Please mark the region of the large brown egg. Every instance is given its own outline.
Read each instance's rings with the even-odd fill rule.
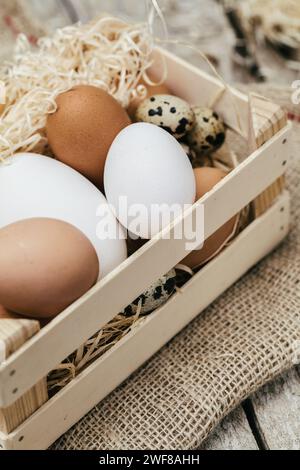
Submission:
[[[34,319],[16,314],[7,310],[2,306],[0,304],[0,320],[23,320],[38,321],[40,325],[41,329],[53,320],[50,318],[45,318],[41,319],[35,318]]]
[[[28,318],[53,318],[88,291],[97,281],[99,273],[99,264],[97,255],[90,241],[76,228],[71,225],[61,221],[50,219],[28,219],[8,226],[0,230],[0,304],[6,309]]]
[[[194,251],[187,256],[181,263],[193,269],[198,268],[214,256],[224,245],[233,233],[237,222],[238,215],[230,220],[210,237],[206,241],[202,249]],[[196,181],[197,200],[201,199],[205,194],[213,189],[227,174],[217,168],[208,168],[198,168],[194,170]]]
[[[105,162],[110,146],[119,132],[131,123],[128,114],[114,98],[102,89],[92,86],[78,86],[58,96],[56,101],[58,107],[56,112],[48,116],[46,128],[49,144],[56,158],[84,175],[99,188],[103,188],[103,177]]]
[[[143,85],[146,87],[147,93],[144,99],[139,97],[137,97],[133,99],[127,111],[129,115],[133,120],[134,118],[137,110],[139,106],[144,100],[145,99],[152,97],[150,96],[159,95],[170,95],[170,90],[167,86],[167,85],[163,83],[159,85],[149,85],[142,79],[139,84],[139,85]]]

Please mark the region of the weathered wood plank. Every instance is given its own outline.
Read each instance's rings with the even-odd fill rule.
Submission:
[[[201,448],[201,450],[258,450],[258,446],[251,430],[244,411],[242,407],[240,406],[226,418],[222,422],[208,440],[204,444]]]
[[[295,368],[274,382],[264,387],[252,397],[252,402],[257,421],[263,438],[271,450],[300,450],[300,368]]]

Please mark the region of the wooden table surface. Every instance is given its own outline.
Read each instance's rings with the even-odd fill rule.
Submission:
[[[229,416],[222,423],[204,445],[201,449],[228,449],[243,450],[250,449],[254,450],[273,449],[300,449],[300,366],[285,374],[273,383],[267,385],[245,402]],[[228,82],[250,83],[253,79],[244,70],[233,63],[231,54],[234,41],[234,36],[228,25],[220,5],[212,0],[161,0],[160,4],[164,5],[167,12],[166,16],[171,34],[175,39],[179,37],[193,43],[207,53],[218,58],[220,72]],[[118,14],[122,13],[137,18],[144,18],[145,13],[144,2],[137,0],[47,0],[43,2],[39,0],[28,0],[38,16],[47,20],[51,27],[79,18],[86,20],[101,11],[106,11]],[[292,81],[298,78],[298,74],[285,67],[284,60],[274,52],[266,48],[262,48],[258,54],[259,60],[269,81],[278,84],[290,85]],[[176,46],[176,52],[180,55],[199,65],[202,61],[197,54],[192,52],[188,49]]]
[[[232,449],[239,450],[264,450],[268,449],[273,450],[300,450],[300,368],[296,367],[279,378],[274,382],[265,386],[226,418],[204,445],[204,449],[228,450]]]

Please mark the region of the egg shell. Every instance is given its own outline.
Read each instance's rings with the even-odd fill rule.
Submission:
[[[87,236],[96,250],[101,268],[101,277],[105,276],[124,261],[127,257],[126,236],[109,207],[105,198],[97,188],[79,173],[67,166],[51,158],[35,154],[24,153],[16,155],[10,158],[7,163],[0,163],[0,228],[24,219],[41,217],[61,220],[75,226]],[[111,237],[104,236],[105,227],[109,228],[113,236]],[[120,233],[120,237],[115,236]]]
[[[10,312],[2,306],[0,304],[0,320],[7,319],[21,319],[21,317],[14,313]]]
[[[65,309],[89,290],[96,283],[99,273],[99,264],[97,255],[92,245],[82,232],[73,226],[61,221],[50,219],[27,219],[0,229],[0,243],[1,247],[0,258],[0,303],[8,310],[32,318],[53,318]]]
[[[233,236],[239,215],[237,215],[231,219],[205,241],[203,248],[200,250],[196,250],[190,253],[181,263],[193,269],[195,269],[204,264],[222,249],[230,237]],[[194,170],[197,190],[196,200],[200,199],[207,193],[213,189],[227,174],[217,168],[208,168],[198,168]]]
[[[173,269],[168,273],[161,278],[156,282],[146,291],[124,310],[123,314],[127,317],[130,317],[137,314],[140,303],[141,305],[141,309],[140,314],[143,315],[149,314],[160,307],[165,304],[174,293],[176,288],[176,271]]]
[[[52,319],[46,318],[42,319],[40,318],[36,319],[36,317],[34,320],[31,318],[24,316],[19,315],[15,313],[9,311],[4,308],[5,307],[0,306],[0,320],[28,320],[32,322],[33,321],[38,321],[40,325],[40,329],[44,327],[52,321]]]
[[[168,133],[155,125],[144,123],[136,123],[123,130],[116,138],[111,148],[106,162],[104,178],[105,182],[105,190],[108,201],[115,209],[118,219],[124,227],[139,237],[146,239],[151,238],[164,228],[163,221],[158,228],[153,221],[152,214],[157,216],[163,204],[162,215],[170,214],[170,209],[175,203],[182,211],[185,205],[193,204],[195,200],[195,180],[193,170],[190,161],[178,142]],[[132,212],[136,204],[140,205],[145,211],[140,219],[139,228],[133,226],[135,217]],[[126,205],[120,204],[121,198],[125,199]]]
[[[78,86],[58,96],[56,100],[57,104],[57,111],[48,116],[46,130],[49,144],[57,159],[73,168],[86,177],[99,188],[103,188],[103,174],[105,162],[109,148],[117,134],[131,122],[127,113],[114,98],[102,89],[92,86]]]
[[[139,86],[143,85],[146,89],[147,93],[145,97],[143,98],[137,97],[132,100],[127,110],[130,117],[134,120],[135,118],[136,113],[137,109],[142,102],[146,99],[154,95],[158,95],[162,94],[166,95],[170,94],[170,91],[167,85],[163,83],[159,85],[149,85],[142,79],[139,84]]]
[[[219,149],[224,144],[226,136],[225,125],[216,112],[208,108],[196,106],[198,107],[193,107],[195,118],[195,125],[189,134],[187,139],[190,146],[198,153],[202,155],[207,155]]]
[[[184,137],[193,128],[195,120],[195,115],[190,105],[185,101],[175,96],[169,95],[154,95],[142,102],[138,108],[136,114],[136,121],[145,122],[156,125],[164,129],[176,138],[178,139]]]
[[[16,313],[9,311],[2,306],[0,304],[0,320],[28,320],[33,321],[30,318],[19,315]],[[1,343],[0,345],[0,356],[1,354]],[[35,319],[33,319],[36,321],[39,321]],[[44,319],[43,321],[45,321]]]

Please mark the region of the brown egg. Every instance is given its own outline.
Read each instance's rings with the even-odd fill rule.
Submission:
[[[3,307],[0,304],[0,320],[6,319],[7,320],[23,320],[38,321],[40,324],[41,329],[53,320],[48,318],[42,319],[34,318],[34,320],[31,318],[16,314],[7,310]]]
[[[214,188],[226,175],[226,173],[220,169],[208,167],[203,167],[205,168],[200,168],[194,169],[194,171],[196,182],[196,200],[198,200],[203,197],[203,196]]]
[[[131,123],[128,114],[114,98],[106,92],[93,86],[78,86],[58,96],[57,101],[58,108],[56,112],[48,116],[46,128],[48,140],[51,148],[57,159],[81,173],[98,187],[103,189],[103,176],[105,163],[110,146],[119,132]]]
[[[194,251],[187,256],[181,263],[193,269],[198,268],[214,256],[221,249],[228,238],[232,235],[237,222],[238,216],[235,216],[210,237],[206,241],[202,249]],[[227,174],[216,168],[206,168],[198,168],[194,170],[196,181],[196,187],[197,195],[196,200],[198,200],[204,196],[208,192],[212,190]]]
[[[0,230],[0,303],[5,309],[28,318],[53,318],[88,291],[97,281],[99,273],[99,264],[97,255],[90,241],[76,228],[71,225],[61,221],[50,219],[28,219],[8,226]]]
[[[170,90],[167,86],[167,85],[163,83],[163,84],[153,86],[149,85],[142,79],[139,84],[140,85],[144,85],[147,89],[147,94],[145,98],[145,99],[149,98],[154,95],[170,95]],[[127,111],[128,111],[129,116],[133,119],[134,119],[138,106],[145,100],[141,98],[135,98],[130,104],[130,105]]]
[[[4,307],[0,305],[0,320],[7,319],[20,319],[21,317],[14,313],[10,312],[4,308]]]

